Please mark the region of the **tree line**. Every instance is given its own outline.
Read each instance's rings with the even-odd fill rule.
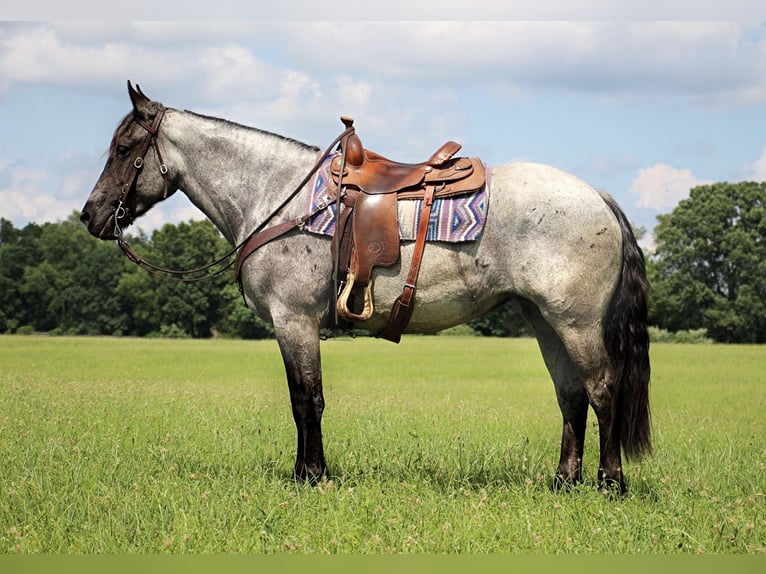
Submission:
[[[19,230],[6,219],[0,220],[0,333],[44,332],[66,335],[115,335],[207,338],[216,335],[243,338],[266,338],[272,335],[271,327],[253,316],[245,306],[230,273],[223,273],[206,281],[187,283],[167,280],[148,273],[128,260],[113,242],[103,242],[92,237],[80,222],[78,214],[74,213],[63,222],[27,225]],[[210,221],[196,221],[176,225],[168,224],[148,235],[132,235],[129,239],[132,248],[143,257],[163,267],[184,269],[200,267],[230,248]]]
[[[126,335],[131,336],[267,338],[273,336],[271,326],[254,317],[245,306],[229,271],[205,281],[192,283],[173,282],[148,273],[125,258],[113,242],[102,242],[89,235],[75,212],[65,221],[17,228],[7,219],[0,219],[0,333],[44,332],[73,335]],[[766,343],[766,184],[747,182],[735,184],[721,183],[697,187],[671,213],[659,216],[655,232],[655,250],[646,258],[650,286],[650,324],[668,332],[703,330],[714,341],[737,343]],[[184,269],[202,266],[230,248],[209,220],[176,224],[167,224],[148,235],[140,233],[129,238],[131,246],[143,257],[163,267]],[[505,305],[465,326],[462,332],[491,336],[520,336],[532,334],[513,305]]]

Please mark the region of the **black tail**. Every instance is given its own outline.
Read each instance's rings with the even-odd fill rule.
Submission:
[[[649,286],[647,282],[644,257],[625,215],[611,196],[601,193],[602,197],[617,218],[622,231],[623,259],[620,279],[610,302],[604,322],[604,334],[606,346],[616,378],[612,407],[612,426],[611,438],[618,439],[627,458],[638,458],[642,455],[651,453],[651,430],[649,400],[650,365],[649,354],[649,340],[647,328],[647,300]]]

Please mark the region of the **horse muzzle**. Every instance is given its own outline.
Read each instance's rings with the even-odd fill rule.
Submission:
[[[99,209],[89,201],[83,208],[80,214],[80,220],[87,228],[89,233],[98,239],[107,240],[114,240],[116,237],[115,233],[119,219],[125,220],[122,226],[127,226],[130,220],[123,214],[122,219],[118,217],[116,210],[109,210]]]

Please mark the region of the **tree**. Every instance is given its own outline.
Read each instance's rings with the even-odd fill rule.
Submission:
[[[139,269],[122,276],[118,290],[123,298],[130,302],[135,330],[141,335],[151,333],[183,333],[194,338],[204,338],[212,336],[218,323],[224,319],[227,309],[227,300],[223,292],[224,288],[231,280],[231,274],[222,274],[201,282],[183,283],[152,275]],[[177,224],[167,224],[152,233],[151,239],[139,238],[138,244],[131,238],[131,244],[142,257],[161,267],[180,270],[200,267],[229,249],[228,244],[210,222],[206,220]]]
[[[534,335],[532,329],[522,316],[518,304],[514,301],[510,301],[494,309],[488,313],[469,322],[468,326],[478,333],[484,336],[503,337],[526,337]]]
[[[737,184],[719,183],[697,187],[669,214],[659,216],[655,232],[656,250],[648,267],[652,286],[650,306],[650,320],[659,327],[672,331],[705,328],[709,336],[719,342],[766,343],[766,191],[766,183],[743,182]]]
[[[32,326],[32,313],[34,305],[22,291],[21,286],[25,270],[29,266],[38,264],[42,258],[37,241],[41,233],[41,228],[32,222],[22,229],[16,229],[10,221],[3,218],[0,221],[0,332],[13,332],[21,326]]]
[[[222,294],[225,301],[225,312],[222,319],[216,326],[221,333],[227,336],[245,339],[263,339],[274,338],[274,330],[272,325],[255,316],[245,304],[236,284],[232,281],[225,286]]]
[[[31,315],[30,320],[35,329],[47,331],[52,330],[67,334],[122,334],[127,321],[126,314],[114,288],[125,268],[125,262],[114,245],[93,240],[80,222],[78,213],[74,213],[64,222],[43,224],[36,240],[36,248],[39,255],[38,260],[28,263],[21,278],[20,291],[26,298]]]
[[[224,273],[209,280],[197,283],[181,283],[150,274],[129,262],[112,242],[102,242],[90,236],[81,224],[77,212],[64,221],[39,225],[31,223],[22,229],[16,229],[10,221],[0,218],[0,333],[33,330],[63,334],[142,335],[157,334],[169,336],[208,337],[216,333],[242,338],[262,338],[274,336],[271,327],[253,316],[244,304],[230,273]],[[229,246],[209,221],[165,225],[148,237],[143,232],[129,238],[135,251],[153,263],[166,268],[185,269],[200,267],[228,250]]]

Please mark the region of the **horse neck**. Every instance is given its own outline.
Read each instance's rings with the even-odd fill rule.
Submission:
[[[177,169],[178,186],[201,211],[205,213],[231,243],[237,243],[268,218],[272,212],[297,186],[316,160],[317,149],[291,139],[226,121],[175,110],[164,129],[175,155],[174,160],[167,159],[167,164]],[[300,210],[302,202],[295,200],[286,208],[292,215]]]

